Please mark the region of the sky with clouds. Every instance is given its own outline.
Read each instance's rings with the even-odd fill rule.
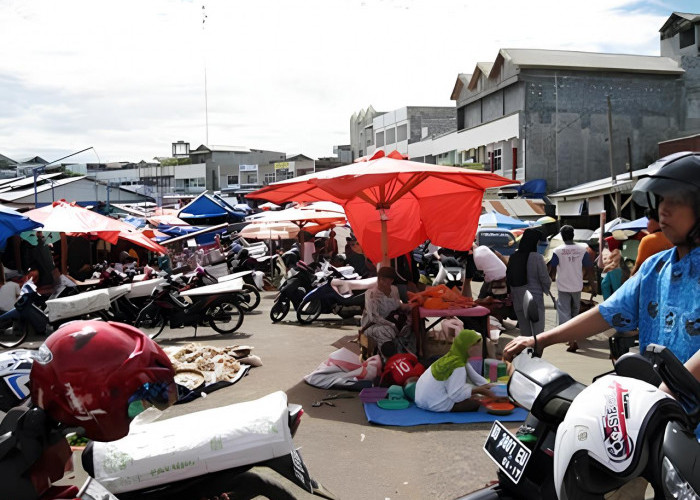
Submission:
[[[15,159],[39,155],[50,161],[90,146],[95,148],[72,159],[79,161],[134,161],[169,155],[172,141],[189,141],[192,149],[206,142],[216,145],[232,145],[317,156],[331,156],[334,145],[349,143],[349,120],[352,114],[370,105],[383,112],[406,106],[454,106],[449,98],[458,73],[471,73],[477,61],[493,61],[500,48],[535,48],[659,55],[659,29],[673,11],[699,11],[694,1],[564,0],[279,0],[0,0],[0,153]]]

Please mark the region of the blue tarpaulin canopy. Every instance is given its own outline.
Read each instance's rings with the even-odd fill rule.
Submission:
[[[647,229],[648,218],[647,217],[643,217],[633,221],[622,223],[614,227],[614,230],[618,230],[639,231]]]
[[[530,223],[497,212],[494,211],[481,215],[479,219],[479,227],[496,227],[508,229],[526,228],[530,227]]]
[[[203,193],[193,200],[178,213],[179,218],[186,221],[191,220],[196,220],[201,223],[214,225],[214,224],[226,222],[242,222],[245,218],[246,214],[236,210],[222,198],[215,194],[211,194]]]
[[[545,179],[533,179],[528,181],[517,187],[518,195],[527,198],[541,198],[546,194],[547,186]]]
[[[179,226],[159,225],[157,229],[172,238],[183,236],[204,230],[206,226]],[[224,227],[217,231],[201,234],[194,237],[195,241],[200,245],[208,245],[214,243],[215,239],[215,235],[225,232],[226,228]],[[160,243],[166,241],[171,238],[162,238],[155,240]]]
[[[141,218],[133,216],[128,216],[122,219],[122,220],[138,229],[147,225],[147,222],[145,218]]]
[[[34,221],[14,210],[0,205],[0,251],[4,251],[6,245],[7,239],[19,233],[41,227],[43,225]]]

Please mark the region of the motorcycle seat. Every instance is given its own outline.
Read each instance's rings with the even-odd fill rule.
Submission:
[[[587,387],[576,381],[569,375],[562,372],[562,376],[557,378],[552,384],[543,388],[533,404],[532,413],[541,420],[554,423],[562,422],[575,397]]]
[[[377,284],[377,277],[373,277],[369,278],[355,280],[335,279],[331,280],[331,285],[339,294],[344,295],[352,294],[355,290],[366,290]]]

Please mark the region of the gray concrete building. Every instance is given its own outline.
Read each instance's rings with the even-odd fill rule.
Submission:
[[[350,119],[350,139],[351,161],[366,155],[368,147],[371,147],[374,143],[374,135],[372,126],[374,117],[384,114],[384,112],[377,112],[370,104],[367,108],[353,114]]]
[[[409,145],[420,141],[428,137],[432,137],[454,131],[456,127],[456,108],[448,107],[406,106],[374,117],[371,129],[374,135],[373,144],[368,144],[366,154],[370,155],[379,150],[389,153],[395,150],[408,156]]]
[[[205,164],[205,185],[208,190],[231,194],[243,194],[261,187],[272,179],[268,174],[274,175],[274,163],[286,161],[286,154],[281,152],[244,148],[246,147],[228,146],[201,145],[188,153],[193,164]]]
[[[427,161],[431,158],[446,157],[457,165],[476,163],[487,169],[516,180],[546,179],[549,192],[557,191],[604,177],[643,167],[658,158],[658,143],[696,131],[700,120],[700,64],[698,56],[698,15],[674,13],[661,30],[661,56],[647,56],[533,49],[501,49],[493,62],[479,62],[471,74],[459,74],[452,95],[457,111],[457,131],[409,145],[409,158]],[[608,111],[612,121],[612,134],[609,129]],[[612,170],[610,159],[610,144],[612,144]]]

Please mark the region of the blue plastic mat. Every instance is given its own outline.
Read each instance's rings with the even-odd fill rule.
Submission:
[[[524,408],[516,408],[510,415],[494,415],[487,412],[483,407],[474,412],[435,412],[419,409],[413,402],[408,408],[401,410],[386,410],[378,407],[377,403],[365,403],[364,408],[368,421],[374,424],[392,426],[411,426],[429,424],[456,423],[471,423],[492,422],[496,420],[504,422],[517,422],[524,421],[528,413]]]

